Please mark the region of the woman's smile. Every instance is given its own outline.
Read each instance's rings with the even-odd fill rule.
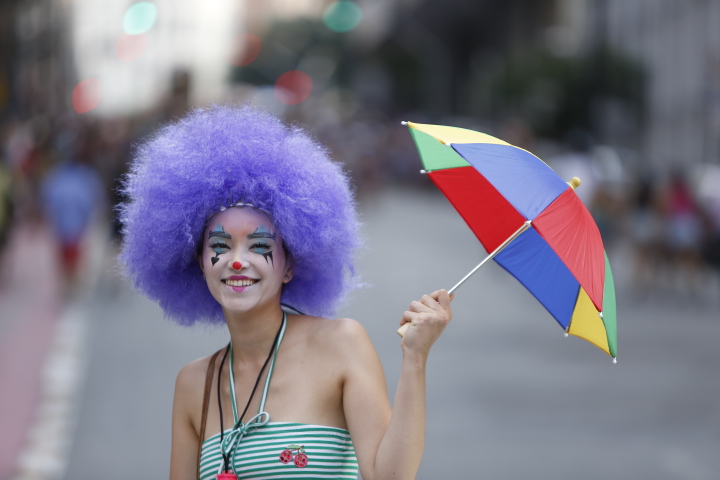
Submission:
[[[235,291],[239,293],[244,291],[248,287],[252,286],[259,282],[259,280],[250,278],[243,276],[232,276],[228,278],[221,281],[230,287]]]
[[[230,286],[235,287],[248,287],[258,282],[260,280],[250,279],[245,277],[243,278],[232,278],[223,280],[224,283]]]

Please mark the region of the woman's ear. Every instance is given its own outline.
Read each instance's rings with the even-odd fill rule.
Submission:
[[[287,283],[291,281],[293,277],[294,274],[292,269],[291,268],[287,268],[289,269],[287,270],[283,280],[283,283]]]
[[[205,278],[204,269],[204,267],[202,257],[200,254],[196,253],[195,255],[195,259],[197,262],[200,269],[202,273],[203,278]]]

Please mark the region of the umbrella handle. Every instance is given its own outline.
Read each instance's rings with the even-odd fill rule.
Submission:
[[[397,330],[397,334],[402,338],[404,338],[405,335],[409,328],[410,328],[411,322],[408,322],[404,324]]]
[[[471,276],[481,267],[498,254],[507,246],[521,234],[531,226],[531,221],[527,219],[519,229],[514,232],[511,236],[504,241],[491,253],[485,258],[454,286],[447,293],[451,294]],[[397,331],[398,335],[404,337],[412,322],[407,322],[400,327]]]

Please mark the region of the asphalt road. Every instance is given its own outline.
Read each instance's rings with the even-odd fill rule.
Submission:
[[[630,283],[628,252],[620,245],[610,253],[618,289],[619,353],[617,366],[601,350],[577,338],[564,338],[562,329],[516,281],[493,263],[482,269],[456,292],[453,321],[432,351],[428,371],[428,421],[426,448],[418,479],[552,479],[715,480],[720,478],[720,433],[720,283],[717,279],[693,300],[671,290],[637,299]],[[76,306],[87,322],[84,376],[64,479],[71,480],[167,479],[170,445],[170,417],[175,374],[187,362],[208,354],[226,342],[224,331],[184,330],[163,319],[160,310],[107,272],[99,277]],[[395,332],[400,315],[412,299],[438,288],[449,288],[484,256],[484,250],[444,198],[433,192],[397,190],[376,195],[362,207],[367,243],[359,268],[368,286],[355,294],[340,313],[360,320],[367,328],[384,363],[391,396],[399,375],[400,350]]]

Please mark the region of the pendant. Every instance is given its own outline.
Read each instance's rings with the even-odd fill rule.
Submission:
[[[216,479],[219,480],[238,480],[236,475],[234,473],[228,472],[224,472],[226,473],[221,473],[217,475]]]

